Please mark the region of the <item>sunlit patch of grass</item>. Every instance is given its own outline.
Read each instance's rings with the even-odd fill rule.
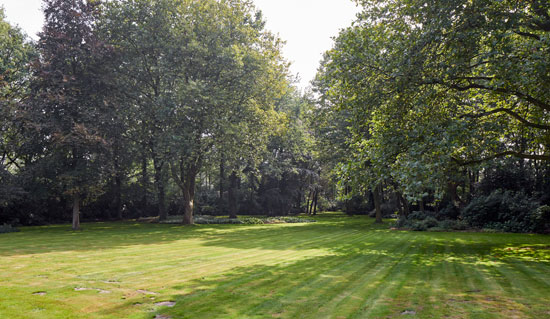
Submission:
[[[388,224],[378,225],[368,218],[331,213],[316,217],[318,223],[257,225],[202,225],[193,227],[131,223],[96,223],[83,225],[84,231],[72,232],[67,225],[25,228],[21,232],[0,235],[0,318],[152,318],[158,314],[173,318],[542,318],[550,316],[550,237],[538,235],[472,233],[433,233],[390,231]]]

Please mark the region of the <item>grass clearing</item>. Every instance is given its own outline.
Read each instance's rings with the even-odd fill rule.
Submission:
[[[0,318],[163,318],[341,318],[550,318],[550,236],[521,234],[412,232],[390,231],[387,225],[374,225],[370,219],[330,213],[318,216],[318,223],[258,225],[209,225],[191,226],[127,223],[96,223],[83,225],[84,231],[72,232],[67,225],[23,228],[20,233],[0,234]]]

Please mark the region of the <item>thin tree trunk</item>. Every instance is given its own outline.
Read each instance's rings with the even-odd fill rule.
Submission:
[[[408,201],[403,194],[400,193],[399,196],[399,198],[401,202],[403,209],[403,215],[404,215],[406,219],[410,213],[410,205]]]
[[[381,207],[381,185],[377,185],[373,191],[373,195],[375,207],[376,217],[376,223],[381,223],[383,222],[382,218]]]
[[[232,172],[229,178],[230,185],[228,191],[228,196],[229,214],[229,218],[234,219],[238,218],[237,217],[237,198],[236,194],[237,188],[237,184],[238,180],[236,171],[232,171]]]
[[[148,203],[147,197],[148,181],[148,165],[146,152],[144,151],[142,155],[141,164],[142,174],[141,191],[142,189],[141,210],[142,213],[147,211]]]
[[[312,215],[313,214],[313,210],[315,194],[315,190],[314,189],[311,193],[311,201],[310,203],[308,215]]]
[[[310,194],[311,194],[310,192],[307,196],[306,207],[306,214],[309,215],[310,213],[309,209],[310,205],[310,196],[311,198]]]
[[[77,191],[73,196],[73,203],[72,212],[73,210],[72,219],[72,229],[75,230],[79,230],[80,228],[80,195]]]
[[[122,178],[120,173],[117,173],[116,177],[115,178],[115,207],[118,219],[121,220],[123,219],[122,202],[121,190],[122,186]]]
[[[297,203],[296,201],[297,207],[297,208],[300,213],[304,211],[301,210],[302,192],[302,191],[301,187],[298,191],[297,198]]]
[[[183,184],[184,212],[183,224],[190,225],[194,224],[194,218],[193,214],[194,208],[195,186],[196,174],[196,170],[192,168],[188,170],[188,171],[185,177],[185,180]]]
[[[319,195],[319,191],[318,190],[315,192],[314,199],[314,206],[313,215],[317,215],[318,199]]]
[[[220,175],[219,178],[219,196],[220,208],[223,207],[223,196],[224,192],[225,174],[225,157],[223,151],[221,154],[219,170]]]
[[[163,174],[164,162],[158,158],[153,154],[153,158],[155,169],[155,181],[157,189],[158,195],[158,211],[160,220],[167,220],[167,213],[165,205],[165,188]]]
[[[419,203],[420,211],[423,213],[425,213],[425,210],[424,199],[422,199],[424,198],[420,199]]]
[[[122,198],[121,194],[122,182],[122,174],[120,166],[119,158],[119,154],[118,141],[115,141],[114,150],[114,168],[115,172],[114,181],[114,206],[117,218],[121,221],[123,219],[122,212]]]
[[[394,193],[397,204],[398,210],[398,214],[399,216],[403,216],[404,214],[404,209],[402,205],[401,198],[400,198],[401,196],[399,192],[397,191],[394,192]]]

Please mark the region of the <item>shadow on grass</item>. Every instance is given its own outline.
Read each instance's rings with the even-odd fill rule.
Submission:
[[[433,233],[394,231],[389,230],[389,223],[375,224],[373,219],[362,217],[350,217],[339,214],[328,214],[315,217],[320,222],[303,224],[257,225],[202,225],[190,226],[134,223],[130,222],[83,224],[84,231],[72,232],[66,225],[23,228],[21,233],[2,234],[0,245],[0,256],[35,254],[60,251],[85,251],[129,247],[136,245],[160,244],[189,239],[198,239],[204,247],[221,247],[244,250],[249,249],[282,250],[323,250],[330,254],[347,255],[360,255],[367,254],[399,256],[395,246],[388,243],[408,243],[415,251],[424,252],[429,251],[431,258],[427,260],[418,259],[418,263],[427,264],[455,258],[464,262],[469,259],[474,263],[480,260],[510,258],[522,259],[527,261],[550,262],[550,237],[541,235],[465,233]]]
[[[403,242],[390,245],[396,254],[379,254],[373,251],[360,254],[334,255],[307,258],[291,263],[282,263],[272,266],[258,265],[235,268],[222,274],[216,274],[185,282],[172,288],[182,293],[161,298],[177,302],[174,308],[154,308],[151,303],[142,306],[155,312],[144,314],[143,318],[153,318],[157,313],[175,318],[376,318],[400,317],[406,309],[416,312],[420,317],[442,317],[473,318],[482,313],[494,314],[491,318],[509,317],[513,314],[506,312],[512,307],[518,309],[514,316],[520,318],[543,318],[550,298],[550,283],[536,282],[537,276],[545,277],[544,268],[528,272],[518,271],[523,267],[537,268],[534,262],[518,265],[504,262],[496,265],[476,264],[457,259],[439,263],[428,254],[414,253],[418,248],[413,242]],[[419,258],[427,259],[428,263],[417,263]],[[119,308],[129,307],[133,304],[129,302]],[[116,314],[117,308],[106,310]]]

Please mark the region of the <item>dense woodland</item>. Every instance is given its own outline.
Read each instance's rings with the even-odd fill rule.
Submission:
[[[334,47],[326,52],[311,90],[305,93],[295,88],[281,49],[284,42],[266,28],[261,12],[248,0],[120,0],[116,1],[44,0],[45,25],[36,42],[0,17],[0,223],[31,225],[72,221],[75,230],[82,220],[134,219],[139,217],[182,215],[184,224],[193,224],[195,215],[276,215],[315,214],[322,210],[342,210],[350,214],[370,214],[381,223],[383,217],[397,217],[397,227],[419,230],[434,228],[462,230],[472,228],[517,232],[550,232],[550,2],[543,0],[357,1],[362,9],[355,22],[335,37]]]

